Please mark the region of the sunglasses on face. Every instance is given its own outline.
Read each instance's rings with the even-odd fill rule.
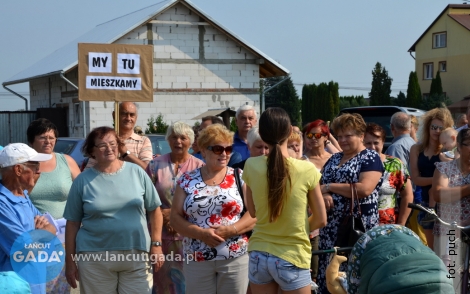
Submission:
[[[305,136],[309,139],[316,138],[314,139],[319,139],[323,136],[325,136],[324,134],[320,133],[309,133]]]
[[[439,126],[432,124],[430,128],[432,128],[430,129],[434,131],[438,130],[441,131],[445,128],[443,126]]]
[[[215,146],[210,146],[206,148],[214,153],[214,154],[219,155],[221,155],[225,150],[226,155],[230,155],[232,152],[232,146],[222,147],[224,146],[217,145],[213,145]]]

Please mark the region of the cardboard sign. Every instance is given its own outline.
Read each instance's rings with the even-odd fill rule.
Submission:
[[[78,67],[79,101],[120,101],[153,102],[153,45],[100,44],[82,43],[78,43]]]

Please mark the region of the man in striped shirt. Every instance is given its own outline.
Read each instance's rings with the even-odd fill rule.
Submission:
[[[140,166],[145,170],[147,166],[152,159],[152,146],[148,137],[138,135],[134,133],[134,129],[137,118],[137,108],[135,103],[131,102],[122,102],[119,106],[119,138],[126,144],[119,147],[120,159],[126,161],[134,163]],[[96,161],[92,158],[90,158],[85,168],[90,168],[96,164]],[[113,119],[114,117],[114,110],[113,112]]]

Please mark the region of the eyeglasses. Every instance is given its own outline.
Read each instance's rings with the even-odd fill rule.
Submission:
[[[435,131],[437,130],[441,131],[445,128],[442,126],[438,126],[433,124],[430,126],[431,130]]]
[[[53,137],[42,136],[38,138],[38,141],[45,142],[46,140],[51,141],[55,141],[56,139],[57,138]]]
[[[309,133],[305,136],[309,139],[313,139],[311,138],[315,137],[315,139],[319,139],[323,136],[325,136],[325,134],[321,133]]]
[[[215,146],[210,146],[206,148],[214,153],[214,154],[219,155],[220,155],[225,151],[226,154],[229,155],[232,153],[232,146],[222,147],[224,146],[217,145],[213,145]]]
[[[117,146],[117,142],[115,141],[114,141],[107,143],[102,143],[97,145],[93,145],[101,151],[103,151],[107,150],[108,146],[110,147],[108,148],[115,149]]]
[[[27,167],[33,171],[34,172],[35,172],[39,171],[40,167],[40,163],[38,162],[24,162],[26,163],[22,163],[22,165]],[[32,166],[33,168],[29,167]]]

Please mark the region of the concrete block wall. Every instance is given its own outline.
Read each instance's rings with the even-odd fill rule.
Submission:
[[[143,25],[128,33],[115,42],[121,44],[153,44],[154,48],[153,80],[154,96],[153,102],[138,103],[139,111],[137,124],[145,130],[148,119],[161,113],[168,124],[182,120],[192,125],[196,122],[192,118],[210,109],[230,107],[235,110],[247,103],[259,108],[259,65],[254,61],[257,57],[215,27],[208,25],[190,25],[154,23],[150,26]],[[114,108],[114,102],[102,102],[95,101],[86,103],[86,131],[99,126],[113,126],[112,112]],[[69,131],[72,136],[83,136],[83,125],[75,125],[73,97],[61,98],[61,92],[74,90],[57,75],[52,82],[52,103],[69,103]],[[199,15],[191,11],[182,4],[178,5],[155,17],[155,20],[170,21],[201,22]],[[48,93],[48,78],[31,81],[31,102],[31,109],[42,107],[49,107]],[[77,69],[66,75],[68,79],[78,85]]]
[[[54,108],[58,105],[64,106],[65,104],[68,109],[67,116],[67,124],[69,131],[69,137],[83,137],[83,124],[82,105],[80,102],[80,123],[77,124],[75,116],[75,107],[72,99],[79,97],[62,97],[62,92],[68,92],[76,90],[58,75],[53,75],[55,76],[46,77],[30,81],[30,110],[34,111],[40,108]],[[65,76],[76,85],[78,84],[78,75],[77,70],[75,70]],[[49,101],[49,90],[51,93],[51,98]],[[50,83],[50,91],[49,88],[49,81]]]

